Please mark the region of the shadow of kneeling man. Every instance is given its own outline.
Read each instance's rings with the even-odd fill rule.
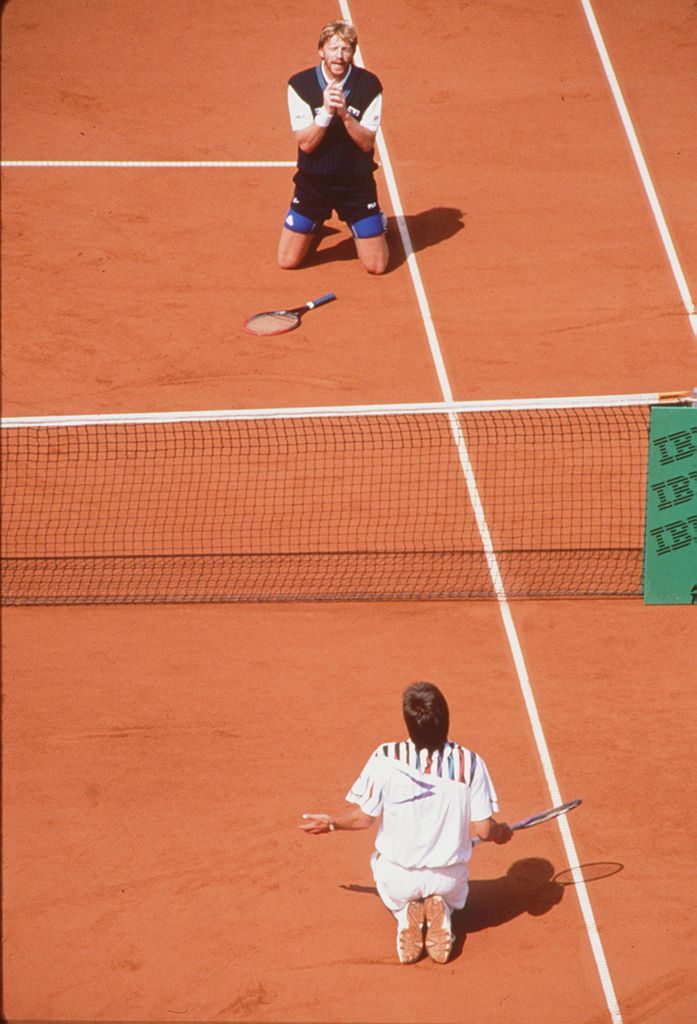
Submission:
[[[450,207],[434,207],[415,214],[404,215],[403,221],[408,233],[412,252],[418,253],[427,248],[443,243],[465,228],[465,215],[461,209]],[[355,241],[351,235],[347,237],[344,228],[338,228],[333,224],[325,223],[320,226],[315,234],[310,250],[302,266],[308,267],[356,259]],[[407,257],[399,228],[398,217],[387,216],[387,235],[390,255],[386,273],[390,273],[405,263]]]
[[[453,958],[461,952],[467,934],[499,926],[525,913],[535,916],[543,916],[561,902],[565,887],[554,879],[555,869],[548,860],[541,858],[527,858],[512,863],[505,876],[493,879],[470,879],[469,893],[465,907],[453,914],[452,925],[455,938]]]

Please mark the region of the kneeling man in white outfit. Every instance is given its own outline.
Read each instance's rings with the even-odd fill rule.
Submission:
[[[381,744],[373,753],[345,798],[353,807],[346,815],[305,814],[301,829],[312,834],[369,828],[377,818],[378,827],[371,865],[380,898],[397,919],[397,951],[401,963],[415,963],[425,950],[434,962],[447,963],[453,947],[451,912],[464,907],[468,893],[468,864],[472,851],[472,832],[481,840],[504,844],[513,837],[508,825],[493,818],[498,809],[497,797],[485,763],[476,753],[448,739],[449,709],[442,693],[433,683],[423,682],[409,686],[403,693],[403,712],[409,739]]]

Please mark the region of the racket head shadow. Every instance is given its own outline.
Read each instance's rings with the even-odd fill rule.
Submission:
[[[624,865],[619,862],[591,862],[564,869],[556,873],[552,881],[561,886],[574,886],[580,882],[585,884],[610,877],[624,870]]]
[[[298,314],[288,311],[271,311],[256,314],[246,320],[242,325],[245,332],[256,337],[265,337],[283,334],[296,329],[300,323],[300,318]]]

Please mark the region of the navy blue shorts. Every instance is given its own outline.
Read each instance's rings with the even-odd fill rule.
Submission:
[[[336,181],[337,179],[314,176],[298,170],[294,177],[295,191],[291,202],[290,213],[297,213],[318,225],[330,218],[335,209],[341,220],[351,226],[362,220],[375,216],[382,217],[382,212],[378,203],[376,184],[372,176],[366,179]]]

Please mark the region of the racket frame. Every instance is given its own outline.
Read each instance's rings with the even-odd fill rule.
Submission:
[[[581,804],[582,800],[577,798],[557,806],[530,816],[510,826],[512,832],[526,829],[554,819],[573,810]],[[472,845],[479,845],[483,841],[478,837],[472,838]]]
[[[256,337],[270,337],[290,332],[299,326],[302,315],[307,311],[318,307],[336,299],[336,295],[331,292],[309,301],[300,306],[285,310],[272,310],[259,312],[249,317],[242,325],[245,332]],[[279,322],[278,330],[273,330],[260,332],[250,329],[250,325],[256,320],[263,317],[286,317],[286,323]]]

